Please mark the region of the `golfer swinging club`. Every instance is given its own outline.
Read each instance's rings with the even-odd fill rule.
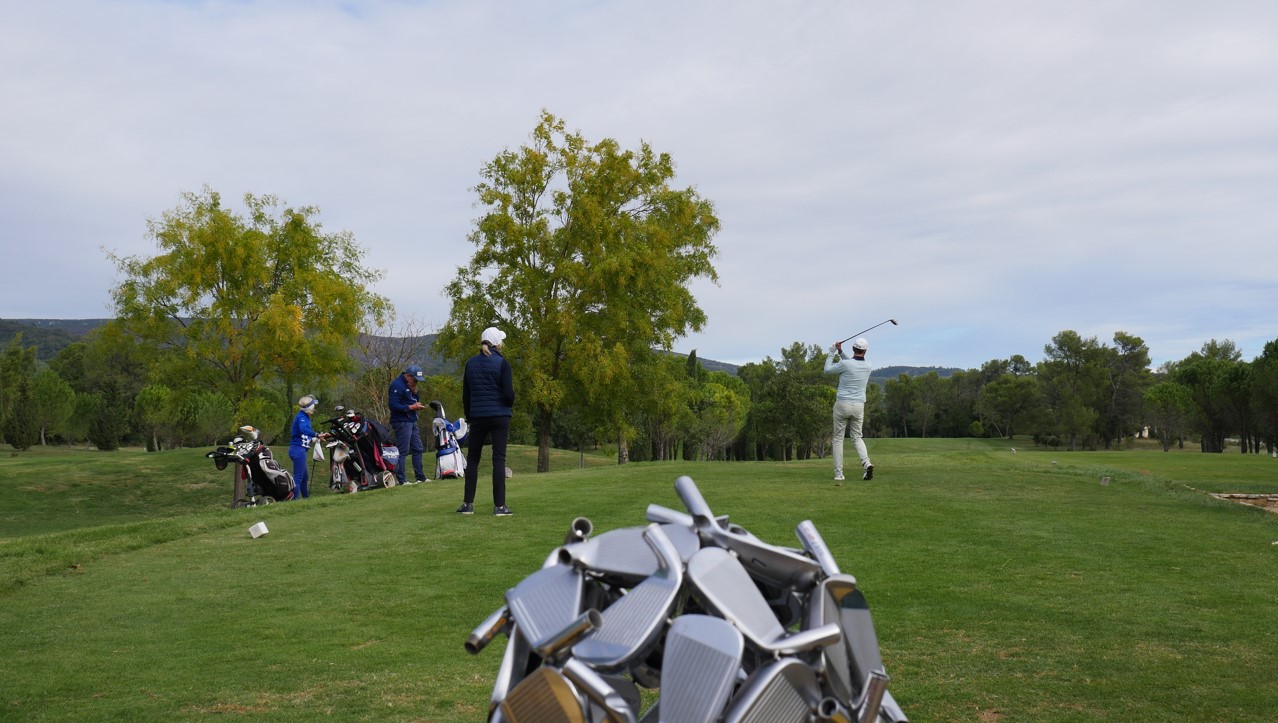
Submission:
[[[842,342],[837,342],[832,346],[824,367],[825,373],[839,373],[839,378],[836,399],[833,409],[833,440],[832,447],[834,466],[834,480],[841,481],[845,479],[843,472],[843,440],[845,431],[850,425],[850,434],[859,457],[863,470],[863,480],[872,480],[874,466],[870,460],[862,435],[867,384],[871,373],[871,365],[864,359],[869,344],[863,336],[853,340],[853,357],[849,359],[843,352]]]

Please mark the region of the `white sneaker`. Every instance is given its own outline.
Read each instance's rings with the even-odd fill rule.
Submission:
[[[836,474],[834,477],[834,481],[844,481],[845,479],[844,475],[842,474]]]
[[[863,480],[872,480],[874,467],[873,464],[867,464],[864,468]]]

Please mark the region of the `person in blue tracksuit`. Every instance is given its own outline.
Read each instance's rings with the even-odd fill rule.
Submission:
[[[296,487],[295,499],[309,498],[309,474],[307,466],[307,456],[313,441],[321,437],[313,428],[311,418],[319,401],[312,395],[305,395],[297,401],[298,410],[291,425],[291,435],[288,455],[293,464],[293,475]]]
[[[456,512],[463,514],[472,514],[477,485],[478,471],[485,441],[491,438],[492,452],[492,479],[494,516],[508,516],[512,514],[505,500],[506,454],[515,395],[510,364],[501,353],[505,333],[494,327],[488,327],[481,335],[480,353],[467,360],[463,376],[462,392],[464,413],[469,425],[467,459],[463,505]]]
[[[425,378],[421,366],[411,365],[390,383],[388,394],[390,417],[390,424],[400,456],[395,472],[398,484],[405,484],[409,457],[411,456],[416,482],[423,482],[427,479],[424,473],[422,456],[424,448],[417,425],[417,411],[425,407],[419,400],[416,392],[418,382]]]

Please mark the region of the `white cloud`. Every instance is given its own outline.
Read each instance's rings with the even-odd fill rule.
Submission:
[[[674,156],[683,183],[715,202],[722,223],[719,285],[695,285],[710,324],[678,347],[735,363],[762,359],[797,341],[825,344],[892,316],[903,324],[875,330],[875,363],[972,367],[1017,353],[1036,360],[1052,335],[1067,328],[1108,341],[1120,330],[1143,336],[1156,361],[1181,358],[1211,338],[1232,338],[1251,356],[1278,333],[1267,311],[1275,297],[1278,164],[1277,7],[1255,2],[1014,3],[601,2],[277,2],[120,0],[13,4],[0,31],[0,89],[10,101],[0,117],[0,239],[9,267],[23,270],[0,297],[4,317],[95,317],[105,315],[114,276],[99,247],[130,255],[151,252],[144,225],[207,183],[231,200],[248,191],[320,207],[326,227],[348,229],[367,247],[369,264],[389,271],[378,287],[405,315],[436,322],[448,314],[440,289],[466,260],[478,169],[499,150],[523,144],[544,107],[593,140],[609,136],[630,147],[643,139]]]

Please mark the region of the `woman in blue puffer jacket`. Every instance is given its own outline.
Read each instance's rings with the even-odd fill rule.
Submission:
[[[462,393],[463,408],[469,427],[464,499],[457,512],[463,514],[473,514],[473,505],[476,492],[478,472],[485,442],[491,438],[492,452],[492,479],[494,516],[508,516],[512,514],[505,500],[506,456],[510,426],[515,398],[511,367],[501,352],[506,334],[493,326],[482,332],[480,353],[467,360],[463,376]]]

